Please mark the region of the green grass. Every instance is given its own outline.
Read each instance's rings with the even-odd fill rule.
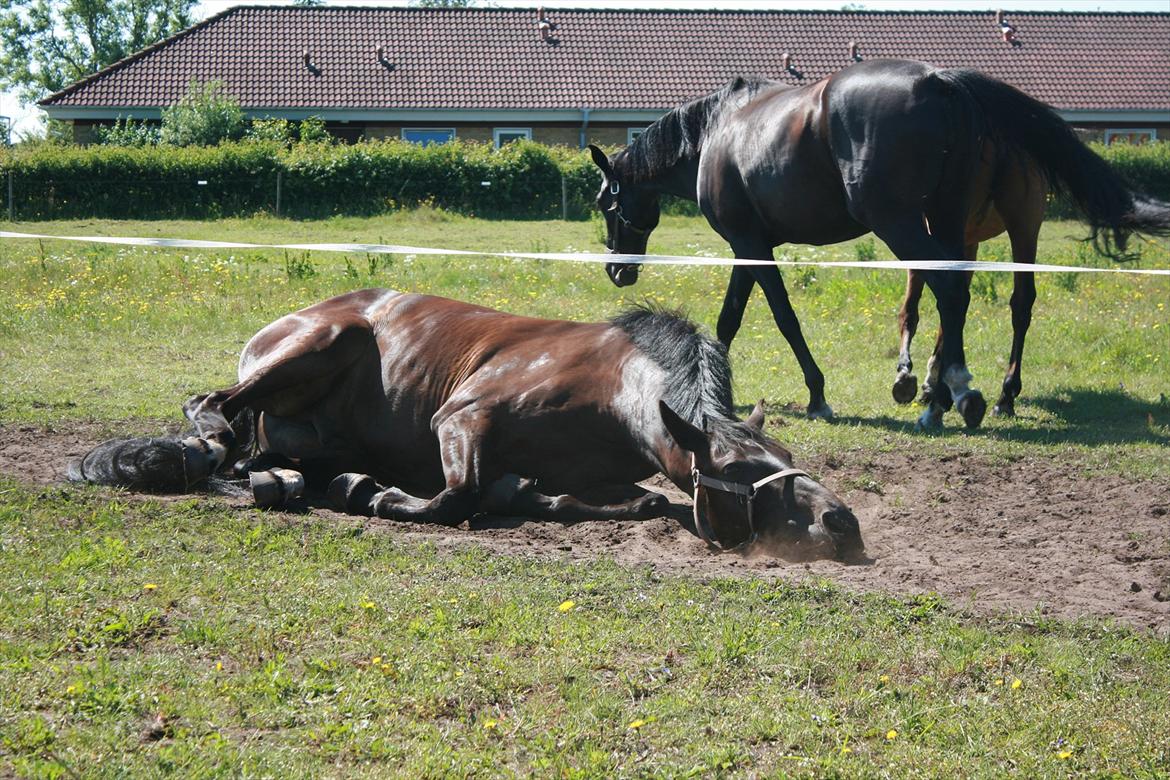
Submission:
[[[0,752],[17,774],[50,777],[74,772],[95,776],[461,776],[665,777],[779,774],[983,776],[1014,773],[1035,778],[1077,772],[1149,777],[1170,771],[1170,714],[1163,697],[1170,684],[1170,644],[1106,626],[1052,622],[1039,617],[987,620],[959,616],[931,595],[905,599],[844,593],[828,583],[662,577],[647,569],[494,556],[473,548],[449,552],[340,524],[225,509],[215,500],[154,501],[77,489],[42,494],[0,481],[0,674]]]
[[[971,618],[928,595],[905,599],[843,592],[830,584],[662,577],[647,569],[503,557],[470,548],[451,552],[342,524],[228,508],[219,499],[150,500],[79,487],[43,489],[3,479],[0,493],[0,772],[39,777],[176,775],[673,777],[734,775],[1155,776],[1170,774],[1170,643],[1093,620],[1071,623],[1034,616]],[[722,300],[726,269],[647,269],[637,288],[617,290],[596,266],[481,258],[396,258],[255,251],[154,250],[57,242],[1,242],[0,253],[0,425],[66,425],[86,421],[123,433],[151,432],[179,421],[179,403],[189,395],[232,383],[239,348],[260,326],[296,307],[357,287],[379,285],[468,299],[526,314],[597,320],[643,298],[683,307],[710,328]],[[732,351],[738,401],[745,407],[762,395],[773,405],[774,433],[802,455],[850,450],[1051,457],[1075,471],[1149,477],[1170,472],[1166,279],[1043,275],[1029,342],[1018,420],[989,419],[978,433],[964,433],[953,415],[940,435],[912,432],[918,409],[896,407],[890,397],[903,273],[826,270],[786,272],[787,284],[842,421],[831,425],[803,420],[804,383],[758,292]],[[361,241],[531,251],[597,250],[598,222],[488,222],[423,210],[374,219],[18,224],[9,229],[49,233],[171,236],[265,242]],[[967,331],[968,357],[979,387],[994,397],[1010,345],[1009,276],[978,276]],[[653,236],[652,252],[727,254],[719,239],[699,220],[671,216]],[[1069,238],[1079,226],[1055,222],[1044,227],[1042,262],[1097,263]],[[836,247],[785,249],[801,259],[889,255],[865,240]],[[923,369],[937,319],[928,303],[915,355]],[[1143,244],[1143,267],[1170,267],[1165,244]],[[1007,256],[1003,240],[986,245],[985,256]]]
[[[684,307],[698,322],[714,326],[728,273],[722,268],[647,268],[638,286],[618,290],[595,265],[469,257],[384,257],[273,251],[161,250],[67,243],[5,241],[0,266],[0,355],[6,369],[0,379],[0,421],[51,423],[65,419],[132,420],[177,419],[178,404],[189,395],[234,382],[235,357],[248,337],[266,323],[295,308],[352,288],[379,285],[468,299],[524,314],[597,320],[641,299]],[[787,272],[787,284],[814,354],[826,374],[828,399],[842,420],[837,426],[811,423],[799,414],[808,400],[802,378],[757,289],[732,352],[738,401],[746,406],[762,396],[788,425],[781,434],[798,452],[915,447],[925,452],[972,451],[1011,458],[1025,452],[1075,457],[1081,468],[1148,475],[1170,471],[1170,409],[1166,379],[1170,359],[1165,278],[1042,275],[1023,368],[1024,390],[1015,420],[988,419],[977,433],[967,435],[953,413],[942,435],[923,436],[912,432],[919,408],[893,405],[889,393],[897,347],[896,316],[905,279],[901,272],[806,268]],[[19,224],[27,232],[164,236],[270,242],[361,241],[520,251],[598,250],[600,222],[487,222],[423,209],[380,218],[298,222],[262,218],[216,222],[80,222]],[[997,398],[1011,340],[1010,275],[982,274],[976,280],[966,334],[969,366],[991,403]],[[699,219],[668,217],[652,239],[652,252],[727,255],[721,240]],[[1041,261],[1082,265],[1102,262],[1069,237],[1084,234],[1075,222],[1046,224],[1040,251]],[[782,252],[799,259],[849,259],[869,253],[887,258],[886,248],[866,240],[827,248],[789,247]],[[928,294],[916,344],[916,367],[922,376],[938,321]],[[1143,267],[1170,267],[1170,252],[1165,243],[1141,243]],[[983,257],[1008,257],[1005,239],[984,245]]]

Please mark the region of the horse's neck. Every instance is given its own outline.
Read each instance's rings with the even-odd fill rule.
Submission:
[[[614,161],[620,178],[662,193],[695,200],[699,158],[708,128],[719,116],[721,95],[717,93],[670,112],[654,124]]]

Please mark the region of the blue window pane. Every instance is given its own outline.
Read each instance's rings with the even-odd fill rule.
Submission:
[[[424,146],[434,143],[445,143],[451,141],[454,137],[454,129],[404,129],[402,137],[407,141],[420,144]]]

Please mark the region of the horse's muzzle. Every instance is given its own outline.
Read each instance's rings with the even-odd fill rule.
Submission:
[[[607,263],[606,270],[613,283],[618,287],[630,286],[636,283],[638,279],[640,269],[640,265],[636,264],[620,263]]]

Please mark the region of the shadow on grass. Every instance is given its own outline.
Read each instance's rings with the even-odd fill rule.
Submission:
[[[1170,445],[1170,403],[1140,400],[1120,391],[1104,391],[1081,389],[1059,389],[1050,394],[1036,397],[1024,396],[1016,403],[1021,417],[1007,420],[994,428],[981,427],[973,432],[964,428],[959,417],[952,410],[944,419],[945,428],[940,431],[916,432],[913,422],[887,415],[867,416],[838,415],[836,424],[864,426],[895,433],[931,436],[963,435],[973,437],[995,438],[1023,443],[1099,445],[1110,444],[1149,444]],[[803,418],[803,412],[798,407],[786,407],[772,411],[771,416],[786,419]],[[1028,420],[1039,411],[1057,420],[1055,424]],[[746,417],[752,406],[737,406],[737,413]]]

